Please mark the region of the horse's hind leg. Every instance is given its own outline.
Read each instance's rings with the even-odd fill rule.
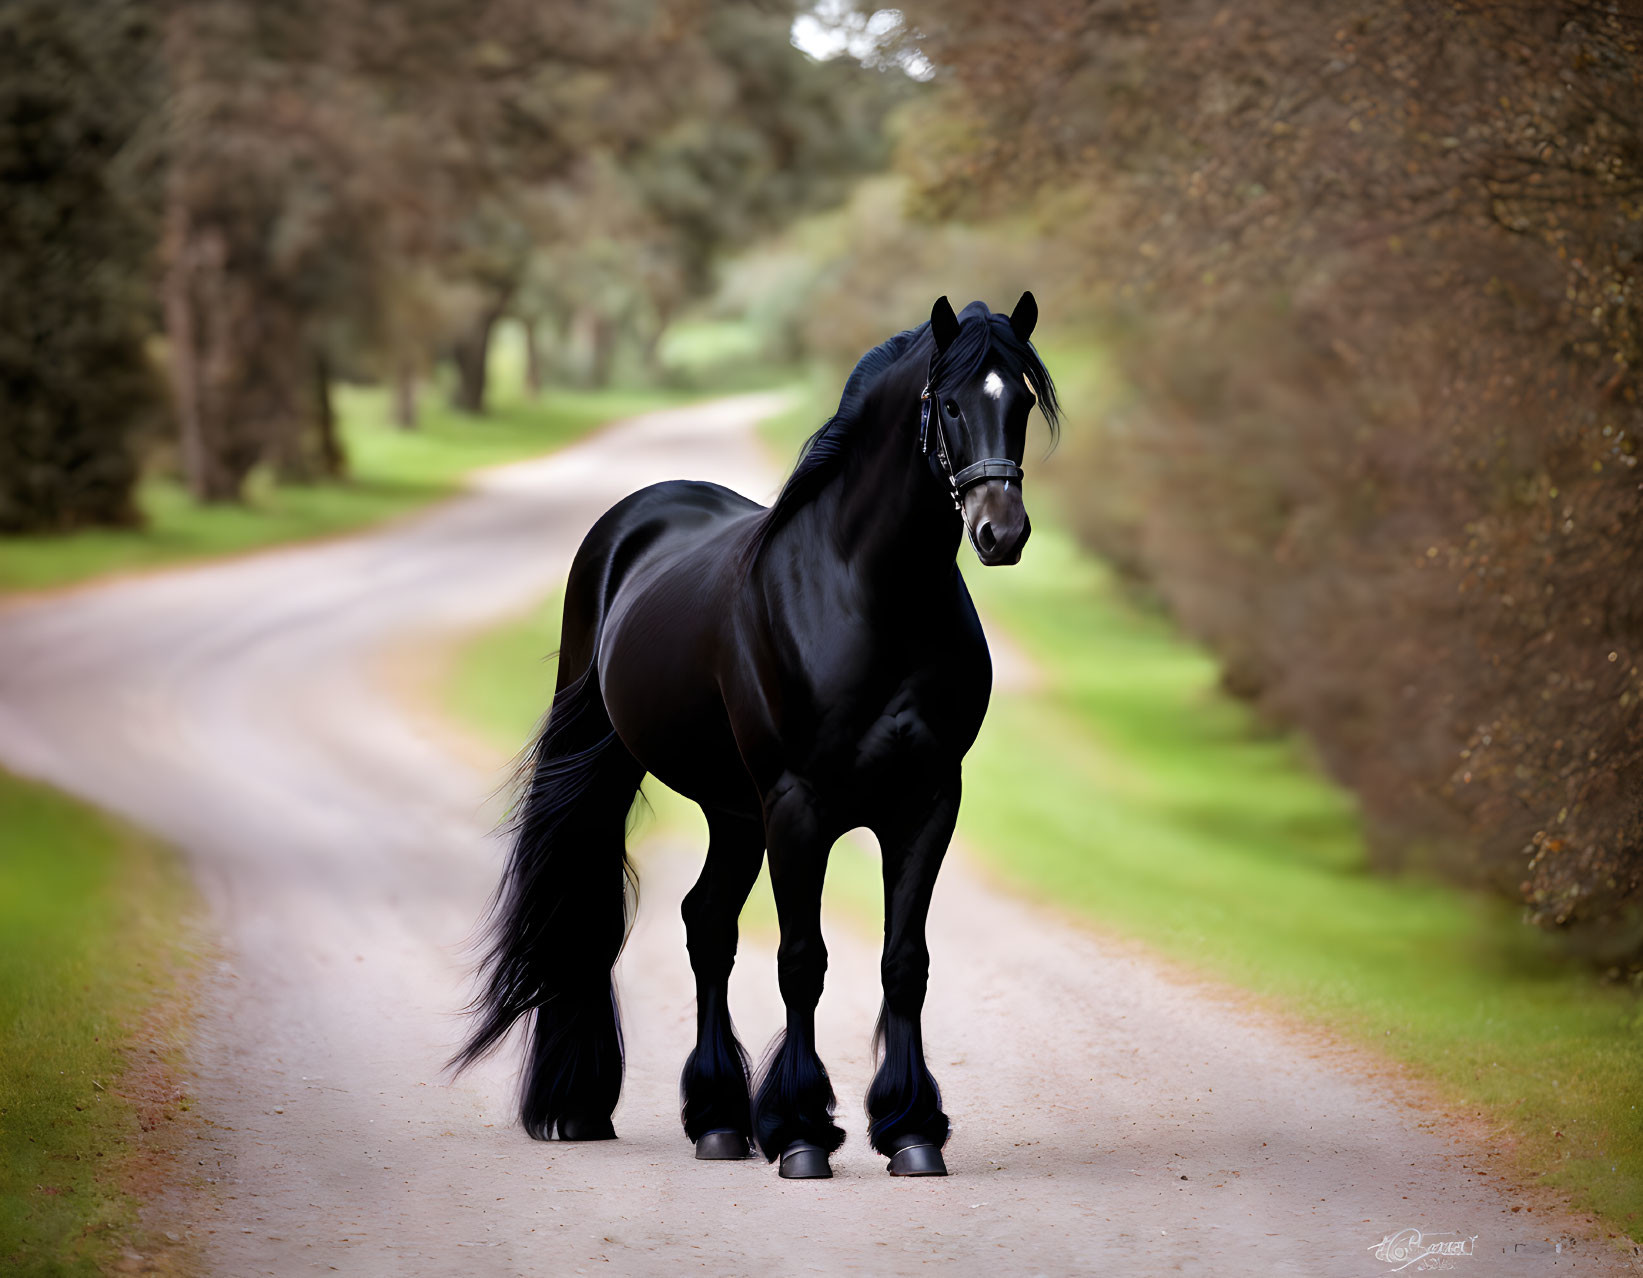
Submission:
[[[767,1056],[754,1104],[754,1132],[766,1159],[780,1158],[783,1178],[823,1178],[831,1175],[827,1157],[843,1143],[844,1133],[833,1121],[835,1099],[832,1085],[815,1047],[815,1011],[823,986],[828,957],[820,926],[821,894],[827,859],[835,835],[820,822],[816,803],[807,786],[787,778],[767,800],[766,825],[770,869],[781,932],[778,960],[779,985],[787,1010],[787,1025]]]
[[[927,916],[936,878],[955,825],[959,802],[959,782],[956,776],[939,790],[934,801],[887,822],[878,830],[884,863],[886,915],[884,949],[880,968],[885,996],[876,1038],[883,1056],[867,1096],[870,1144],[889,1159],[892,1175],[946,1175],[940,1150],[949,1135],[949,1122],[941,1107],[940,1091],[924,1060],[920,1019],[928,982],[929,954],[925,938]]]
[[[737,948],[739,915],[758,874],[764,853],[764,829],[760,818],[705,809],[711,835],[706,862],[697,883],[684,899],[682,910],[697,993],[697,1041],[684,1066],[681,1081],[682,1120],[687,1136],[696,1143],[696,1157],[704,1159],[746,1158],[750,1152],[751,1116],[746,1055],[735,1036],[728,1005],[728,983]]]

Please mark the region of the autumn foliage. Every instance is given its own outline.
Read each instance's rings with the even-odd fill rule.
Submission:
[[[1082,533],[1142,578],[1225,659],[1228,685],[1312,737],[1328,767],[1360,795],[1383,861],[1425,863],[1520,894],[1532,917],[1609,956],[1638,953],[1643,855],[1643,476],[1638,469],[1639,258],[1643,245],[1643,6],[1630,3],[1146,3],[1027,0],[1005,8],[970,1],[911,7],[908,18],[947,84],[938,111],[904,155],[927,216],[1033,208],[1066,273],[1061,302],[1114,317],[1134,402],[1086,437],[1074,461]]]

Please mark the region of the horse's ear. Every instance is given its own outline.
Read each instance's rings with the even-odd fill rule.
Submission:
[[[1010,316],[1010,326],[1017,337],[1024,342],[1030,338],[1038,319],[1038,307],[1032,292],[1027,291],[1022,294]]]
[[[931,314],[931,326],[938,352],[944,352],[958,335],[959,323],[947,297],[943,295],[937,299],[933,306]]]

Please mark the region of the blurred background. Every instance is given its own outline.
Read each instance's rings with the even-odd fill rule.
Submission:
[[[1040,299],[1039,342],[1069,411],[1061,448],[1027,462],[1038,532],[1019,573],[968,573],[988,621],[1036,670],[999,702],[973,763],[964,837],[1005,881],[1391,1052],[1508,1125],[1551,1179],[1628,1228],[1643,1210],[1643,1157],[1635,1113],[1643,956],[1643,476],[1636,471],[1643,207],[1643,7],[1630,3],[1343,3],[909,0],[901,7],[649,0],[578,6],[528,0],[9,0],[0,10],[0,590],[20,596],[117,572],[360,527],[452,492],[473,467],[539,453],[615,417],[716,393],[783,385],[800,405],[764,430],[786,463],[865,349],[924,319],[938,294],[1008,310],[1023,287]],[[547,613],[475,641],[448,693],[454,711],[512,749],[546,700],[537,656],[556,645]],[[38,930],[9,970],[12,991],[44,979],[41,912],[73,892],[29,877],[27,850],[93,840],[51,796],[9,780],[10,910]]]

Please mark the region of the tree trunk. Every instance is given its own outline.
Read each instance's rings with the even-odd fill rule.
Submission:
[[[453,406],[464,412],[479,415],[486,411],[486,399],[489,344],[495,323],[501,312],[501,306],[484,309],[466,334],[456,341],[453,352],[458,378],[453,397]]]
[[[166,210],[165,262],[162,291],[168,341],[168,370],[176,406],[185,483],[195,500],[204,504],[242,501],[244,480],[260,453],[255,424],[235,400],[238,366],[243,362],[231,348],[228,329],[229,297],[235,285],[226,272],[227,248],[219,231],[197,227],[185,203],[173,196]]]
[[[601,316],[596,319],[593,331],[594,339],[589,373],[591,387],[604,388],[609,385],[615,352],[617,332],[615,324],[605,317]]]
[[[537,326],[534,318],[525,318],[523,322],[525,349],[525,385],[528,397],[534,400],[540,396],[543,386],[543,372],[537,338]]]
[[[238,342],[232,352],[234,372],[230,408],[236,419],[252,424],[256,461],[271,465],[282,484],[310,484],[330,473],[319,415],[322,406],[315,396],[315,352],[307,337],[301,314],[276,299],[257,296],[261,278],[251,277],[238,282],[244,294],[256,300],[243,312],[255,316],[255,324],[242,326],[235,334]]]
[[[161,296],[168,347],[167,369],[179,431],[179,449],[185,484],[196,501],[211,501],[201,386],[198,326],[193,291],[192,225],[182,190],[187,161],[177,154],[167,177],[163,223]],[[177,99],[184,98],[193,61],[189,16],[180,10],[169,15],[164,36],[167,59],[177,82]],[[182,106],[174,102],[173,114],[181,116]]]
[[[189,221],[186,207],[173,191],[168,196],[165,219],[162,295],[169,346],[167,364],[179,430],[182,468],[187,488],[197,502],[214,500],[209,476],[200,391],[200,377],[194,304],[190,280]]]
[[[655,307],[653,322],[644,337],[642,351],[642,363],[647,377],[654,382],[662,381],[665,373],[660,354],[660,344],[671,321],[672,307],[659,301]]]
[[[591,307],[585,307],[578,311],[573,322],[578,345],[585,353],[583,381],[585,385],[596,388],[605,387],[609,381],[615,346],[616,327],[609,319]]]
[[[315,356],[315,387],[317,402],[317,421],[321,468],[327,477],[335,479],[343,477],[346,471],[346,452],[338,432],[330,386],[331,379],[329,361],[324,351],[316,351]]]
[[[664,370],[660,355],[660,344],[664,331],[661,327],[655,327],[645,334],[642,347],[642,363],[647,379],[657,383],[663,379]]]
[[[393,422],[400,430],[414,431],[418,426],[416,371],[414,362],[407,357],[395,361],[393,380]]]
[[[161,299],[168,342],[168,370],[178,421],[182,469],[190,494],[201,503],[241,501],[244,478],[259,455],[253,427],[247,424],[233,395],[242,361],[234,358],[232,317],[241,311],[231,304],[236,282],[229,277],[229,247],[220,227],[200,223],[190,203],[190,193],[201,179],[189,130],[198,127],[192,105],[201,66],[189,7],[179,6],[172,10],[165,28],[166,58],[175,81],[171,123],[179,131],[167,176],[162,245]]]

